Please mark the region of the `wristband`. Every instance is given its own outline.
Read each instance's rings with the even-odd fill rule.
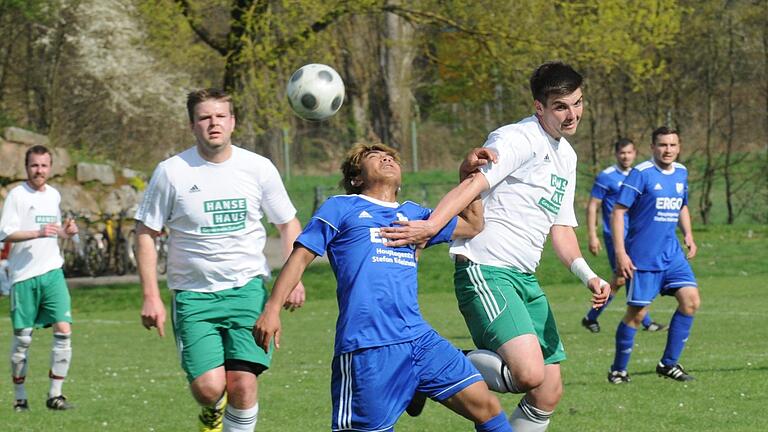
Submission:
[[[598,277],[592,270],[582,256],[573,261],[570,267],[570,271],[581,280],[584,285],[588,287],[588,281],[593,278]]]

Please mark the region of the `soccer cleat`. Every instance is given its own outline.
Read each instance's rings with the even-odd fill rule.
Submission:
[[[416,391],[412,399],[406,409],[407,414],[413,417],[419,416],[422,412],[426,402],[427,397],[426,394],[418,391]]]
[[[581,324],[584,327],[588,330],[593,333],[599,333],[600,331],[600,326],[597,320],[590,320],[585,317],[585,318],[582,319]]]
[[[29,407],[27,399],[19,399],[14,401],[13,408],[15,412],[24,412],[29,411]]]
[[[51,410],[61,410],[61,411],[73,409],[75,407],[67,401],[65,395],[61,395],[47,399],[46,403],[46,407]]]
[[[227,403],[226,393],[223,395],[222,401],[215,406],[211,407],[203,407],[199,416],[198,415],[199,425],[199,432],[222,432],[223,428],[223,424],[222,422]]]
[[[658,332],[663,331],[667,329],[667,325],[659,323],[652,321],[647,327],[643,327],[645,331],[654,332]]]
[[[677,381],[685,382],[694,380],[694,377],[690,375],[683,369],[682,365],[677,364],[670,366],[665,365],[660,362],[656,367],[656,371],[658,375],[665,378],[669,378],[673,379]]]
[[[629,383],[631,380],[627,372],[628,371],[610,371],[608,375],[608,381],[613,384]]]

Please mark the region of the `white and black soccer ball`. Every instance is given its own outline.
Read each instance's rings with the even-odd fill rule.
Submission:
[[[292,109],[298,116],[306,120],[317,121],[323,120],[335,114],[343,104],[345,93],[345,86],[340,76],[332,67],[322,64],[307,64],[294,72],[288,82],[286,90],[287,98]]]
[[[507,392],[519,393],[510,372],[508,367],[501,357],[493,351],[479,349],[468,352],[466,356],[479,371],[490,390],[501,393],[509,393]]]

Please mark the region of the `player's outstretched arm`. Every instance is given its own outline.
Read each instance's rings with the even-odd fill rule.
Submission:
[[[292,220],[284,224],[275,224],[280,234],[282,255],[284,260],[287,260],[293,249],[293,245],[301,230],[300,222],[297,218],[293,218]],[[306,299],[305,289],[302,282],[299,281],[284,303],[283,307],[291,312],[303,306]]]
[[[612,235],[616,260],[616,273],[617,275],[628,279],[632,277],[635,267],[627,253],[625,247],[624,235]],[[624,219],[627,208],[620,204],[616,204],[611,215],[611,229],[612,233],[624,233]]]
[[[253,327],[252,333],[257,344],[267,352],[273,337],[276,349],[280,347],[281,322],[279,317],[280,311],[290,294],[298,284],[306,268],[314,259],[316,255],[308,249],[300,245],[296,245],[276,280],[270,296],[261,315]]]
[[[684,241],[685,245],[688,249],[687,258],[692,259],[696,256],[697,250],[697,246],[694,240],[693,235],[690,214],[687,204],[681,208],[678,224],[682,231],[684,236]]]
[[[153,327],[157,328],[159,336],[164,336],[164,325],[166,318],[166,313],[164,305],[160,295],[157,277],[157,251],[155,247],[155,239],[159,233],[147,227],[142,222],[137,222],[136,231],[136,254],[138,270],[143,293],[143,301],[141,313],[142,325],[148,330]]]
[[[591,197],[587,207],[587,211],[586,215],[588,235],[589,240],[588,247],[590,252],[595,256],[601,251],[601,244],[597,232],[597,214],[601,204],[603,201],[597,198]]]
[[[564,265],[570,269],[592,293],[592,303],[595,308],[602,306],[607,300],[610,293],[610,285],[604,280],[596,275],[591,269],[583,258],[578,244],[578,240],[573,227],[562,225],[553,225],[550,230],[553,246],[558,257]]]

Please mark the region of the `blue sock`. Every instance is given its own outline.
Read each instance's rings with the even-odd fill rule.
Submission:
[[[651,325],[652,321],[651,317],[649,313],[646,313],[642,321],[642,325],[644,328],[648,328]]]
[[[591,321],[596,321],[597,319],[603,311],[610,303],[613,299],[615,295],[610,295],[605,303],[605,304],[598,308],[590,308],[590,309],[586,315],[586,318]]]
[[[506,415],[503,410],[496,416],[481,424],[476,424],[475,427],[476,431],[483,432],[514,432],[506,417]]]
[[[695,317],[686,315],[677,310],[674,314],[670,322],[669,330],[666,347],[661,361],[663,365],[670,366],[677,364],[683,349],[689,337],[694,318]]]
[[[614,362],[610,369],[613,371],[626,371],[630,358],[634,343],[634,340],[637,329],[630,327],[622,321],[618,325],[615,338],[616,348]]]

